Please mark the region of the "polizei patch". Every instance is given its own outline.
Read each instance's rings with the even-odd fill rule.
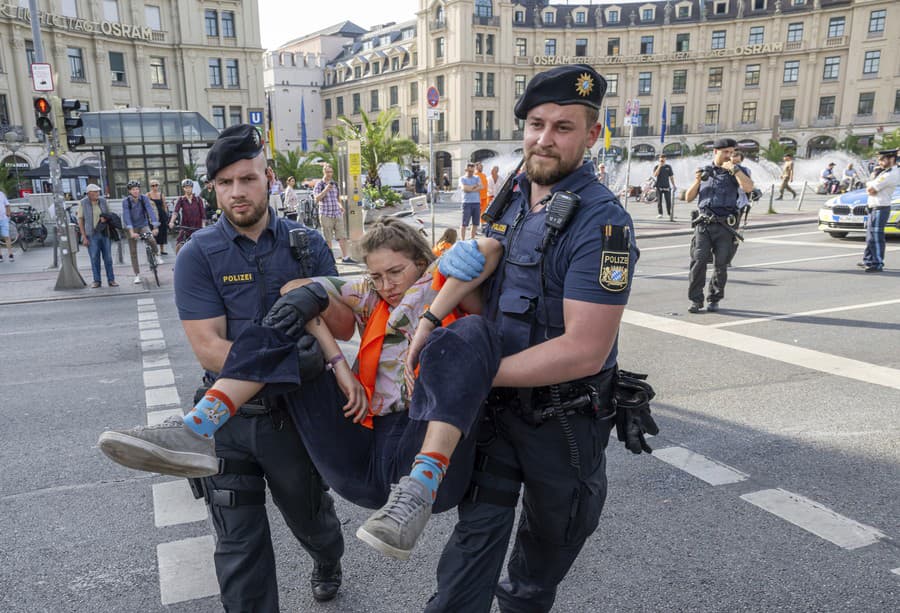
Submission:
[[[244,273],[232,274],[227,274],[222,276],[222,281],[223,285],[227,285],[253,282],[254,278],[252,272],[248,272]]]
[[[604,249],[601,254],[601,263],[599,281],[600,286],[606,290],[612,292],[621,292],[628,288],[629,274],[630,256],[629,252],[615,251],[609,251]]]

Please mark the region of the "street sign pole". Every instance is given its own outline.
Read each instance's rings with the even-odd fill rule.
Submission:
[[[626,120],[629,126],[629,130],[626,153],[627,153],[625,184],[625,195],[623,203],[623,207],[627,210],[628,200],[630,193],[630,172],[632,152],[632,147],[633,129],[634,125],[633,118],[635,115],[638,102],[636,99],[633,104],[631,100],[628,100],[626,106]]]
[[[433,148],[433,122],[438,118],[440,113],[437,109],[440,98],[440,93],[434,85],[427,89],[426,96],[426,101],[429,108],[426,110],[428,123],[429,145],[429,159],[430,175],[429,180],[431,184],[431,236],[432,246],[435,245],[436,238],[435,203],[437,196],[437,182]]]

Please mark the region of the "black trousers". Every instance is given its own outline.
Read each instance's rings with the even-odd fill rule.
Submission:
[[[708,302],[718,302],[724,298],[724,289],[727,282],[727,275],[728,265],[731,259],[734,246],[734,235],[723,225],[718,223],[696,225],[691,245],[691,261],[690,265],[688,297],[691,302],[700,304],[704,303],[704,287],[706,280],[707,266],[712,260],[713,266],[713,274],[710,280],[707,295]]]
[[[666,214],[671,218],[673,213],[672,192],[672,188],[657,188],[658,196],[657,202],[658,214],[663,215],[663,199],[665,199]]]

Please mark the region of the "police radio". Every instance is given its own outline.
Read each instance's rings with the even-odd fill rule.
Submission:
[[[550,245],[554,243],[559,234],[567,225],[576,212],[581,198],[577,194],[567,191],[560,191],[553,193],[546,207],[545,216],[545,223],[547,230],[541,245],[536,250],[542,252]]]
[[[303,228],[294,228],[289,231],[289,242],[293,257],[299,262],[302,276],[307,278],[311,273],[311,255],[307,230]]]

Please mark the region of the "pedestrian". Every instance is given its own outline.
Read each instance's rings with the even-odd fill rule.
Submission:
[[[123,223],[129,238],[129,246],[132,268],[135,275],[134,284],[141,284],[139,261],[137,249],[137,243],[142,234],[150,233],[148,240],[154,253],[158,253],[158,248],[155,239],[159,231],[159,222],[156,212],[156,208],[146,195],[141,193],[141,185],[139,181],[133,180],[127,183],[128,194],[122,202],[123,217]],[[160,257],[159,264],[164,263]]]
[[[866,226],[866,246],[863,259],[858,265],[868,272],[882,272],[884,267],[885,241],[885,227],[887,220],[890,215],[893,196],[895,189],[900,183],[900,169],[896,167],[897,149],[878,151],[878,166],[873,172],[873,176],[866,184],[868,216]]]
[[[115,277],[111,249],[111,235],[115,230],[110,225],[110,213],[106,198],[101,196],[100,187],[95,184],[90,184],[85,188],[86,196],[80,202],[77,218],[83,245],[88,247],[91,264],[93,279],[92,288],[101,288],[101,257],[105,268],[108,286],[113,287],[118,287]]]
[[[291,176],[286,179],[287,186],[284,192],[283,205],[282,209],[286,218],[293,220],[297,220],[298,216],[298,209],[299,199],[295,189],[296,181],[295,177]]]
[[[313,190],[314,198],[319,207],[320,228],[326,243],[330,248],[334,240],[338,241],[342,256],[342,262],[346,264],[357,264],[356,260],[351,257],[347,245],[347,235],[344,222],[344,210],[340,200],[339,187],[335,181],[333,168],[328,164],[323,164],[323,178],[317,182]]]
[[[797,194],[790,186],[790,182],[792,182],[794,177],[794,163],[792,154],[786,153],[783,157],[784,164],[782,169],[781,178],[781,184],[779,190],[779,194],[776,200],[782,200],[785,191],[789,191],[792,195],[792,199],[796,198]]]
[[[455,228],[447,228],[436,243],[432,250],[433,254],[437,257],[439,257],[454,245],[459,237]]]
[[[216,192],[212,181],[208,179],[207,175],[202,175],[199,182],[204,186],[199,195],[204,202],[205,212],[205,217],[208,222],[215,222],[219,214]]]
[[[214,440],[195,437],[194,446],[209,454],[209,463],[221,466],[198,474],[219,473],[203,479],[201,488],[217,535],[214,562],[225,611],[279,611],[279,599],[273,547],[265,503],[266,484],[293,534],[315,562],[310,581],[313,597],[320,602],[334,598],[342,581],[341,563],[344,545],[333,502],[313,465],[290,416],[291,398],[274,390],[239,407]],[[175,272],[175,302],[186,334],[205,373],[206,387],[221,373],[233,342],[254,323],[260,323],[279,295],[279,288],[290,279],[314,275],[337,275],[332,254],[316,232],[277,216],[268,203],[267,182],[272,178],[264,159],[264,143],[255,127],[244,124],[225,128],[206,155],[207,175],[214,184],[224,214],[215,225],[196,233],[180,252]],[[145,430],[164,440],[183,434],[186,424],[180,415]],[[306,247],[295,252],[288,234],[299,231]],[[114,435],[107,431],[97,444],[106,453]],[[197,392],[200,398],[207,397],[205,386]]]
[[[605,450],[613,421],[612,386],[616,371],[619,322],[627,302],[637,255],[632,220],[610,191],[596,180],[595,166],[582,158],[600,134],[599,112],[607,82],[588,65],[569,65],[536,74],[515,106],[515,117],[524,121],[525,172],[516,177],[516,188],[482,240],[496,239],[505,247],[494,276],[486,281],[484,317],[469,316],[449,328],[481,318],[501,345],[503,355],[477,436],[480,441],[471,491],[458,508],[459,520],[443,552],[437,570],[437,592],[427,604],[426,612],[490,612],[495,594],[501,611],[550,611],[559,585],[597,525],[606,495]],[[438,261],[442,273],[462,280],[484,269],[471,241],[460,241]],[[519,492],[524,483],[524,503],[505,578],[498,583],[514,521]],[[420,323],[410,347],[407,368],[409,372],[419,346],[435,324],[431,318]],[[445,384],[458,389],[483,385],[479,378]],[[420,376],[413,395],[430,392],[428,382]],[[658,431],[647,413],[640,421],[649,433]],[[436,318],[445,313],[437,307],[441,293],[430,310]],[[633,429],[632,443],[641,451],[640,434]],[[423,358],[421,372],[428,372],[430,364]],[[453,355],[440,364],[459,359]]]
[[[159,179],[150,179],[150,190],[147,194],[147,196],[156,208],[156,217],[159,221],[159,234],[156,235],[156,244],[159,245],[159,255],[170,255],[165,246],[169,243],[169,205],[166,201],[166,198],[159,189]]]
[[[493,166],[487,179],[488,201],[488,206],[492,202],[495,196],[499,191],[503,183],[503,179],[499,174],[499,166]]]
[[[665,199],[666,212],[671,222],[674,221],[674,213],[672,196],[673,192],[676,188],[672,167],[666,163],[666,155],[659,155],[658,162],[653,171],[654,183],[658,195],[657,199],[658,219],[663,218],[663,200]]]
[[[193,193],[193,181],[189,179],[184,179],[181,184],[183,193],[176,202],[173,213],[169,222],[169,228],[174,230],[177,219],[180,226],[176,241],[175,251],[176,256],[183,246],[190,238],[192,234],[204,226],[205,212],[203,200]]]
[[[691,302],[688,312],[699,313],[703,308],[707,264],[712,260],[714,268],[707,293],[708,312],[718,311],[720,302],[724,297],[724,291],[727,280],[727,270],[739,221],[738,192],[750,192],[754,187],[745,167],[733,163],[731,158],[737,142],[730,138],[720,138],[713,142],[713,164],[697,169],[694,180],[685,193],[685,202],[691,202],[699,195],[698,211],[693,217],[694,235],[691,244],[691,257],[688,295]]]
[[[489,204],[488,178],[483,172],[483,164],[480,162],[476,162],[475,167],[475,176],[479,178],[480,184],[479,197],[480,203],[480,207],[479,220]]]
[[[470,239],[475,237],[481,216],[481,201],[480,197],[481,187],[481,181],[475,174],[475,163],[467,163],[465,169],[464,175],[459,180],[459,188],[462,194],[463,199],[462,206],[462,220],[461,225],[460,236],[463,240],[466,235],[466,228],[471,225]]]
[[[442,177],[442,181],[441,185],[444,192],[449,192],[450,190],[450,186],[451,184],[450,179],[447,173],[443,173]]]
[[[283,185],[279,178],[278,178],[273,175],[273,179],[269,182],[269,207],[277,211],[282,207],[282,203]]]
[[[601,162],[598,167],[597,176],[597,180],[603,185],[608,187],[608,176],[607,169],[605,163]]]
[[[6,246],[8,258],[10,262],[16,261],[12,250],[12,244],[10,236],[10,221],[11,209],[10,204],[5,192],[0,191],[0,239],[4,239]],[[2,254],[0,254],[0,261],[4,260]]]

